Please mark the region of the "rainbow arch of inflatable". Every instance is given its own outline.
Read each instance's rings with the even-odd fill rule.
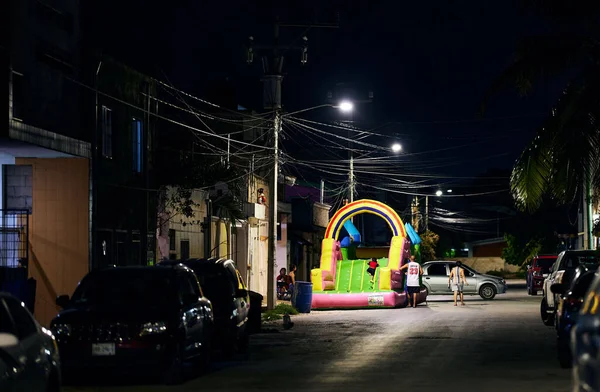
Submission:
[[[409,259],[411,252],[410,234],[397,213],[390,207],[383,203],[374,200],[362,199],[346,205],[336,212],[329,222],[322,244],[320,267],[311,271],[311,280],[313,284],[312,309],[360,308],[367,307],[398,307],[406,305],[407,301],[404,285],[404,272],[398,269]],[[380,259],[373,284],[370,275],[366,272],[367,266],[367,260],[343,260],[338,238],[345,222],[354,216],[363,213],[375,214],[387,222],[392,232],[389,251],[387,259]],[[423,288],[418,297],[418,302],[425,302],[426,292]]]

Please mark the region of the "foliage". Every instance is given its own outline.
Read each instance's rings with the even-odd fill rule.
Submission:
[[[523,240],[523,238],[519,238],[511,234],[505,234],[504,237],[507,245],[502,252],[502,258],[509,264],[522,266],[530,260],[537,254],[539,253],[542,248],[542,239],[536,236],[527,240]]]
[[[274,312],[281,315],[287,314],[291,315],[295,315],[299,314],[298,310],[291,305],[285,303],[281,303],[274,307],[273,312]]]
[[[271,311],[267,311],[262,314],[262,320],[266,322],[278,320],[282,319],[283,316],[281,314],[277,313],[273,310],[269,310]]]
[[[276,306],[271,310],[263,313],[262,316],[263,321],[272,321],[281,319],[285,314],[294,315],[299,314],[298,310],[289,304],[281,303]]]
[[[424,233],[420,235],[422,241],[420,245],[421,254],[421,258],[422,262],[425,262],[433,260],[436,258],[436,247],[438,243],[439,239],[439,235],[429,230]]]
[[[541,206],[547,196],[560,203],[569,203],[581,194],[584,184],[589,181],[596,186],[600,184],[600,122],[600,46],[597,39],[600,34],[597,23],[587,23],[598,17],[600,10],[597,2],[587,1],[578,2],[577,7],[566,7],[566,3],[549,0],[528,0],[538,9],[557,21],[557,17],[570,23],[561,25],[560,34],[530,37],[522,42],[517,49],[513,63],[492,85],[489,94],[493,93],[508,83],[513,84],[522,95],[528,94],[539,81],[558,81],[563,84],[562,93],[534,139],[517,160],[511,176],[511,191],[518,207],[523,210],[534,211]],[[569,26],[571,30],[565,30],[563,26]]]
[[[170,212],[171,217],[179,214],[182,218],[182,224],[201,224],[200,220],[196,219],[195,212],[200,204],[192,199],[194,189],[202,189],[210,193],[213,209],[213,214],[233,222],[244,218],[241,201],[246,185],[244,172],[236,168],[226,166],[217,158],[213,158],[209,156],[180,153],[178,159],[161,158],[158,166],[162,169],[156,173],[161,187],[162,202],[160,203],[159,214]],[[220,185],[220,190],[216,190],[215,185]],[[166,190],[171,187],[170,193]]]

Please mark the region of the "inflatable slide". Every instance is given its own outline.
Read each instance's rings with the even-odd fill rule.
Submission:
[[[398,307],[405,306],[407,302],[404,284],[404,272],[398,269],[407,262],[411,254],[412,235],[418,236],[410,226],[410,234],[398,215],[393,209],[381,202],[365,199],[348,204],[337,211],[329,222],[322,244],[320,268],[311,270],[311,280],[313,284],[312,309],[362,308],[373,307]],[[356,237],[360,243],[360,235],[354,226],[345,224],[354,216],[362,213],[369,213],[379,216],[387,222],[392,232],[388,257],[378,259],[378,266],[373,281],[367,272],[368,260],[345,258],[342,253],[342,243],[338,240],[342,227],[345,227],[354,245]],[[424,288],[418,296],[418,302],[425,302],[426,292]],[[350,247],[349,238],[343,245]]]

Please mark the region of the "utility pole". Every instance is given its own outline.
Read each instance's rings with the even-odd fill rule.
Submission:
[[[419,205],[418,197],[416,196],[415,196],[411,205],[411,209],[412,225],[415,231],[418,232],[419,230],[419,222],[420,218]]]
[[[272,45],[258,46],[254,44],[254,37],[249,37],[249,44],[247,52],[247,61],[250,65],[254,59],[255,50],[264,51],[266,55],[262,56],[263,75],[263,105],[265,109],[270,109],[274,111],[273,135],[273,172],[269,179],[269,201],[268,207],[269,213],[268,222],[270,230],[267,272],[267,306],[269,310],[274,308],[276,300],[275,264],[277,257],[277,223],[278,219],[277,204],[277,192],[279,172],[279,152],[278,139],[282,124],[281,84],[283,79],[283,67],[284,55],[291,50],[299,50],[301,54],[300,62],[304,65],[307,61],[308,38],[302,34],[302,45],[294,46],[295,42],[289,45],[282,45],[279,41],[280,27],[297,27],[304,28],[305,32],[314,27],[337,27],[337,25],[319,24],[290,24],[280,23],[277,16],[274,26],[274,41]]]
[[[425,198],[425,222],[424,227],[425,225],[425,231],[428,231],[429,212],[429,206],[428,199],[428,195],[426,195]]]
[[[350,153],[350,160],[349,181],[349,195],[350,203],[354,202],[355,181],[354,172],[354,160],[353,155],[351,150]]]
[[[320,203],[323,204],[324,202],[324,196],[325,186],[324,181],[322,178],[320,181]]]

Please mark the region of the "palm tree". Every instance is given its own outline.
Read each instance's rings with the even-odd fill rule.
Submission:
[[[588,194],[590,187],[600,187],[600,32],[598,21],[600,14],[600,2],[584,0],[576,2],[529,0],[537,8],[547,12],[560,29],[558,34],[532,37],[524,40],[517,49],[513,64],[491,85],[490,94],[509,83],[514,84],[522,95],[529,93],[535,84],[548,79],[567,80],[562,93],[530,144],[522,153],[515,164],[511,177],[511,191],[518,207],[523,210],[536,211],[547,197],[559,203],[570,203],[583,194]]]

